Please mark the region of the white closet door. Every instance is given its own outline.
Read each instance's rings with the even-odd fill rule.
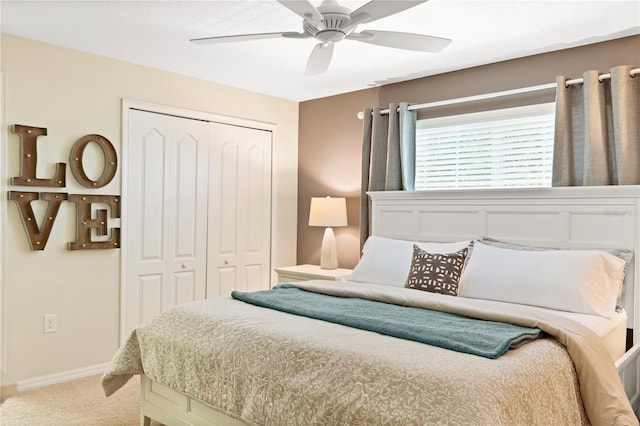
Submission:
[[[135,110],[129,110],[127,186],[127,277],[125,285],[125,321],[127,334],[141,322],[158,314],[179,303],[204,298],[206,289],[208,152],[209,123],[201,121]]]
[[[270,131],[212,123],[211,129],[210,162],[209,221],[209,245],[207,291],[207,297],[219,295],[229,295],[232,290],[251,291],[270,288],[271,200],[271,153],[272,135]]]

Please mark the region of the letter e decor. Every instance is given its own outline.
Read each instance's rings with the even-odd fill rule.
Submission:
[[[108,235],[107,220],[107,210],[101,209],[97,210],[95,219],[91,219],[91,207],[93,203],[102,203],[106,204],[111,208],[111,218],[120,218],[120,206],[119,197],[107,195],[76,195],[70,194],[69,201],[75,202],[77,207],[76,220],[76,241],[68,243],[68,250],[97,249],[120,248],[120,228],[114,228],[110,239],[106,241],[92,241],[91,236],[91,228],[96,229],[97,236],[104,236]]]

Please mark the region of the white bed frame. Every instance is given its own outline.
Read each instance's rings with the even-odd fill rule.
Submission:
[[[444,242],[476,239],[484,236],[523,244],[564,248],[623,248],[635,250],[636,255],[625,279],[625,287],[620,301],[629,316],[628,328],[633,329],[633,346],[616,364],[632,407],[637,414],[640,404],[640,275],[636,276],[635,271],[640,269],[640,186],[611,186],[607,187],[584,187],[506,190],[387,192],[371,192],[372,234],[400,239]],[[143,376],[141,380],[141,424],[148,426],[151,418],[166,424],[185,424],[238,425],[242,423],[182,394]]]
[[[372,234],[398,239],[447,242],[490,237],[515,243],[548,247],[571,248],[622,248],[634,250],[633,264],[627,273],[620,303],[625,309],[629,318],[627,328],[633,330],[633,345],[616,363],[628,397],[636,414],[640,406],[640,275],[634,272],[640,270],[640,186],[609,186],[605,187],[574,187],[507,190],[395,191],[369,193],[372,203]]]

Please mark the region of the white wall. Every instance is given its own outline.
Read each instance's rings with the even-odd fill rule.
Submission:
[[[6,75],[5,126],[17,124],[48,128],[48,136],[38,139],[38,177],[52,177],[56,162],[68,163],[66,193],[121,195],[121,162],[116,176],[110,184],[100,189],[87,189],[77,183],[69,170],[69,152],[75,141],[86,134],[101,134],[113,143],[121,160],[121,102],[122,98],[273,123],[277,126],[277,138],[274,153],[274,187],[277,248],[273,265],[294,264],[296,257],[298,105],[293,102],[45,44],[3,34],[1,41],[1,70]],[[7,191],[64,191],[60,189],[17,187],[9,186],[11,177],[20,175],[20,139],[5,127],[2,131],[2,162],[0,166],[2,185],[0,221],[4,216],[3,303],[2,370],[20,384],[33,383],[53,375],[100,365],[109,361],[117,349],[119,340],[120,250],[91,250],[67,251],[66,243],[75,240],[75,204],[66,202],[62,205],[45,251],[31,251],[15,202],[7,200]],[[58,332],[43,334],[43,314],[56,313],[58,317]]]

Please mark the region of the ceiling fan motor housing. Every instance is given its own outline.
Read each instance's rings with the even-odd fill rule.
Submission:
[[[354,28],[349,28],[348,31],[343,30],[348,27],[351,21],[351,19],[348,13],[328,13],[322,13],[324,20],[317,22],[307,19],[304,20],[303,27],[304,31],[311,35],[315,38],[322,42],[335,42],[343,40]]]

